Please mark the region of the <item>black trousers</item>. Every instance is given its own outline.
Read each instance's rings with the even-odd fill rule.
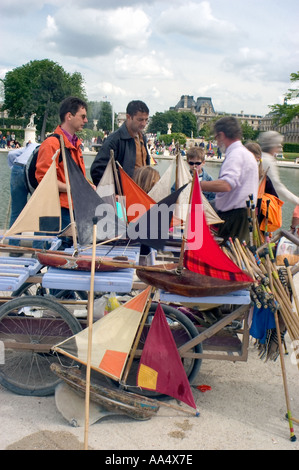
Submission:
[[[247,213],[247,208],[240,208],[224,212],[218,210],[218,214],[221,219],[224,220],[224,223],[218,225],[219,228],[216,235],[224,239],[224,242],[228,240],[229,237],[233,238],[238,238],[241,243],[245,240],[249,244],[249,225]]]

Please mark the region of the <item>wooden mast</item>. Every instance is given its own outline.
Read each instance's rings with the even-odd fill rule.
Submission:
[[[73,242],[74,249],[77,250],[78,248],[77,244],[77,240],[76,227],[74,219],[73,206],[71,194],[69,177],[67,164],[66,159],[64,142],[63,137],[64,136],[60,135],[60,139],[62,156],[64,167],[65,176],[66,182],[67,193],[69,208],[70,217]]]
[[[186,239],[186,235],[188,228],[188,224],[190,213],[190,207],[193,190],[194,187],[195,177],[199,177],[197,175],[197,171],[194,171],[192,182],[189,199],[188,206],[187,216],[186,218],[184,231],[182,241],[180,255],[178,265],[176,270],[177,274],[181,274],[181,273],[183,269],[183,263],[185,247]]]

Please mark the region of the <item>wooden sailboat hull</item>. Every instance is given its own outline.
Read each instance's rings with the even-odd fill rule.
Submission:
[[[113,412],[125,414],[135,419],[144,420],[148,419],[155,415],[159,409],[159,403],[155,400],[122,390],[110,388],[92,382],[90,385],[90,399],[91,401],[100,405],[107,410]],[[85,377],[80,369],[68,368],[63,367],[58,364],[53,363],[51,366],[51,370],[74,390],[81,395],[85,395],[86,385]]]
[[[42,252],[38,253],[35,253],[40,263],[47,266],[64,269],[86,271],[91,271],[91,267],[92,257],[87,255],[82,255],[74,256],[68,255],[62,252],[57,253]],[[115,271],[120,269],[124,269],[132,267],[132,263],[129,262],[126,256],[113,257],[115,258],[103,256],[105,257],[97,257],[95,261],[95,271],[99,272]]]
[[[250,287],[252,283],[248,282],[230,281],[216,278],[192,272],[184,268],[180,274],[176,273],[177,263],[170,263],[168,264],[158,265],[149,269],[146,267],[140,267],[135,271],[140,280],[152,286],[163,290],[172,293],[188,297],[199,297],[221,295]]]

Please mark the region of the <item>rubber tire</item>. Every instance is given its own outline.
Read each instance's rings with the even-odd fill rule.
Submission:
[[[32,295],[34,296],[23,296],[8,301],[0,307],[0,339],[1,337],[1,322],[11,314],[15,310],[19,310],[25,307],[38,307],[52,310],[56,314],[65,322],[69,333],[68,338],[82,330],[80,323],[65,307],[53,299]],[[27,385],[20,380],[20,382],[3,371],[0,363],[0,384],[9,390],[20,395],[33,396],[45,396],[54,395],[56,385],[61,381],[55,374],[48,370],[46,365],[48,383],[45,386],[42,381],[31,385]],[[37,364],[39,360],[43,362],[41,367],[45,367],[43,363],[53,362],[56,360],[54,356],[43,355],[43,353],[31,353],[28,364],[28,378],[33,362]],[[31,335],[34,323],[30,321],[34,316],[27,316],[26,321],[27,331],[22,331],[22,334],[28,334],[28,341]],[[26,370],[26,365],[21,371]],[[4,329],[5,332],[5,325],[2,325]],[[21,355],[18,359],[22,359]],[[23,361],[26,361],[26,356]]]

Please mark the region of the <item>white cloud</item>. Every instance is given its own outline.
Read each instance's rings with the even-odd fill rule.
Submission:
[[[173,78],[173,72],[164,65],[164,60],[156,56],[155,52],[151,52],[150,54],[146,55],[135,55],[127,54],[116,60],[115,65],[115,69],[118,76],[125,78],[131,77],[135,77],[145,79],[150,79],[154,77],[161,79],[169,79]],[[167,62],[165,60],[165,65]]]
[[[125,47],[131,49],[139,49],[144,47],[151,33],[150,26],[150,21],[146,14],[140,9],[133,9],[129,7],[102,11],[95,9],[79,9],[74,8],[70,12],[68,7],[62,7],[49,22],[48,19],[46,28],[42,31],[42,37],[54,42],[55,46],[55,51],[67,55],[78,57],[96,57],[110,53],[118,47]],[[80,17],[80,22],[76,19]]]
[[[98,82],[94,87],[94,92],[100,92],[105,96],[122,96],[126,97],[126,91],[122,88],[111,83],[107,82]]]
[[[269,111],[268,105],[279,102],[290,86],[289,75],[298,70],[299,56],[299,43],[296,35],[299,6],[298,0],[286,0],[282,3],[274,0],[253,0],[246,2],[239,0],[171,0],[84,0],[65,0],[62,4],[61,0],[1,0],[0,26],[1,44],[7,46],[0,59],[0,74],[2,78],[7,71],[34,60],[48,59],[58,63],[69,73],[80,72],[85,80],[89,100],[97,100],[106,95],[113,102],[116,112],[124,110],[128,101],[136,98],[143,99],[148,105],[152,113],[166,110],[175,105],[183,94],[193,95],[195,99],[201,96],[211,96],[215,109],[221,111],[263,114]]]
[[[196,2],[190,1],[178,7],[172,5],[166,10],[162,12],[158,21],[158,28],[163,28],[164,33],[170,33],[174,35],[183,35],[196,40],[208,39],[213,41],[217,40],[224,32],[227,37],[236,32],[237,28],[230,21],[219,19],[213,15],[210,3],[209,1]]]
[[[46,40],[48,40],[55,36],[56,33],[57,35],[58,29],[55,20],[51,15],[48,15],[47,18],[47,25],[45,30],[43,30],[42,35]]]

